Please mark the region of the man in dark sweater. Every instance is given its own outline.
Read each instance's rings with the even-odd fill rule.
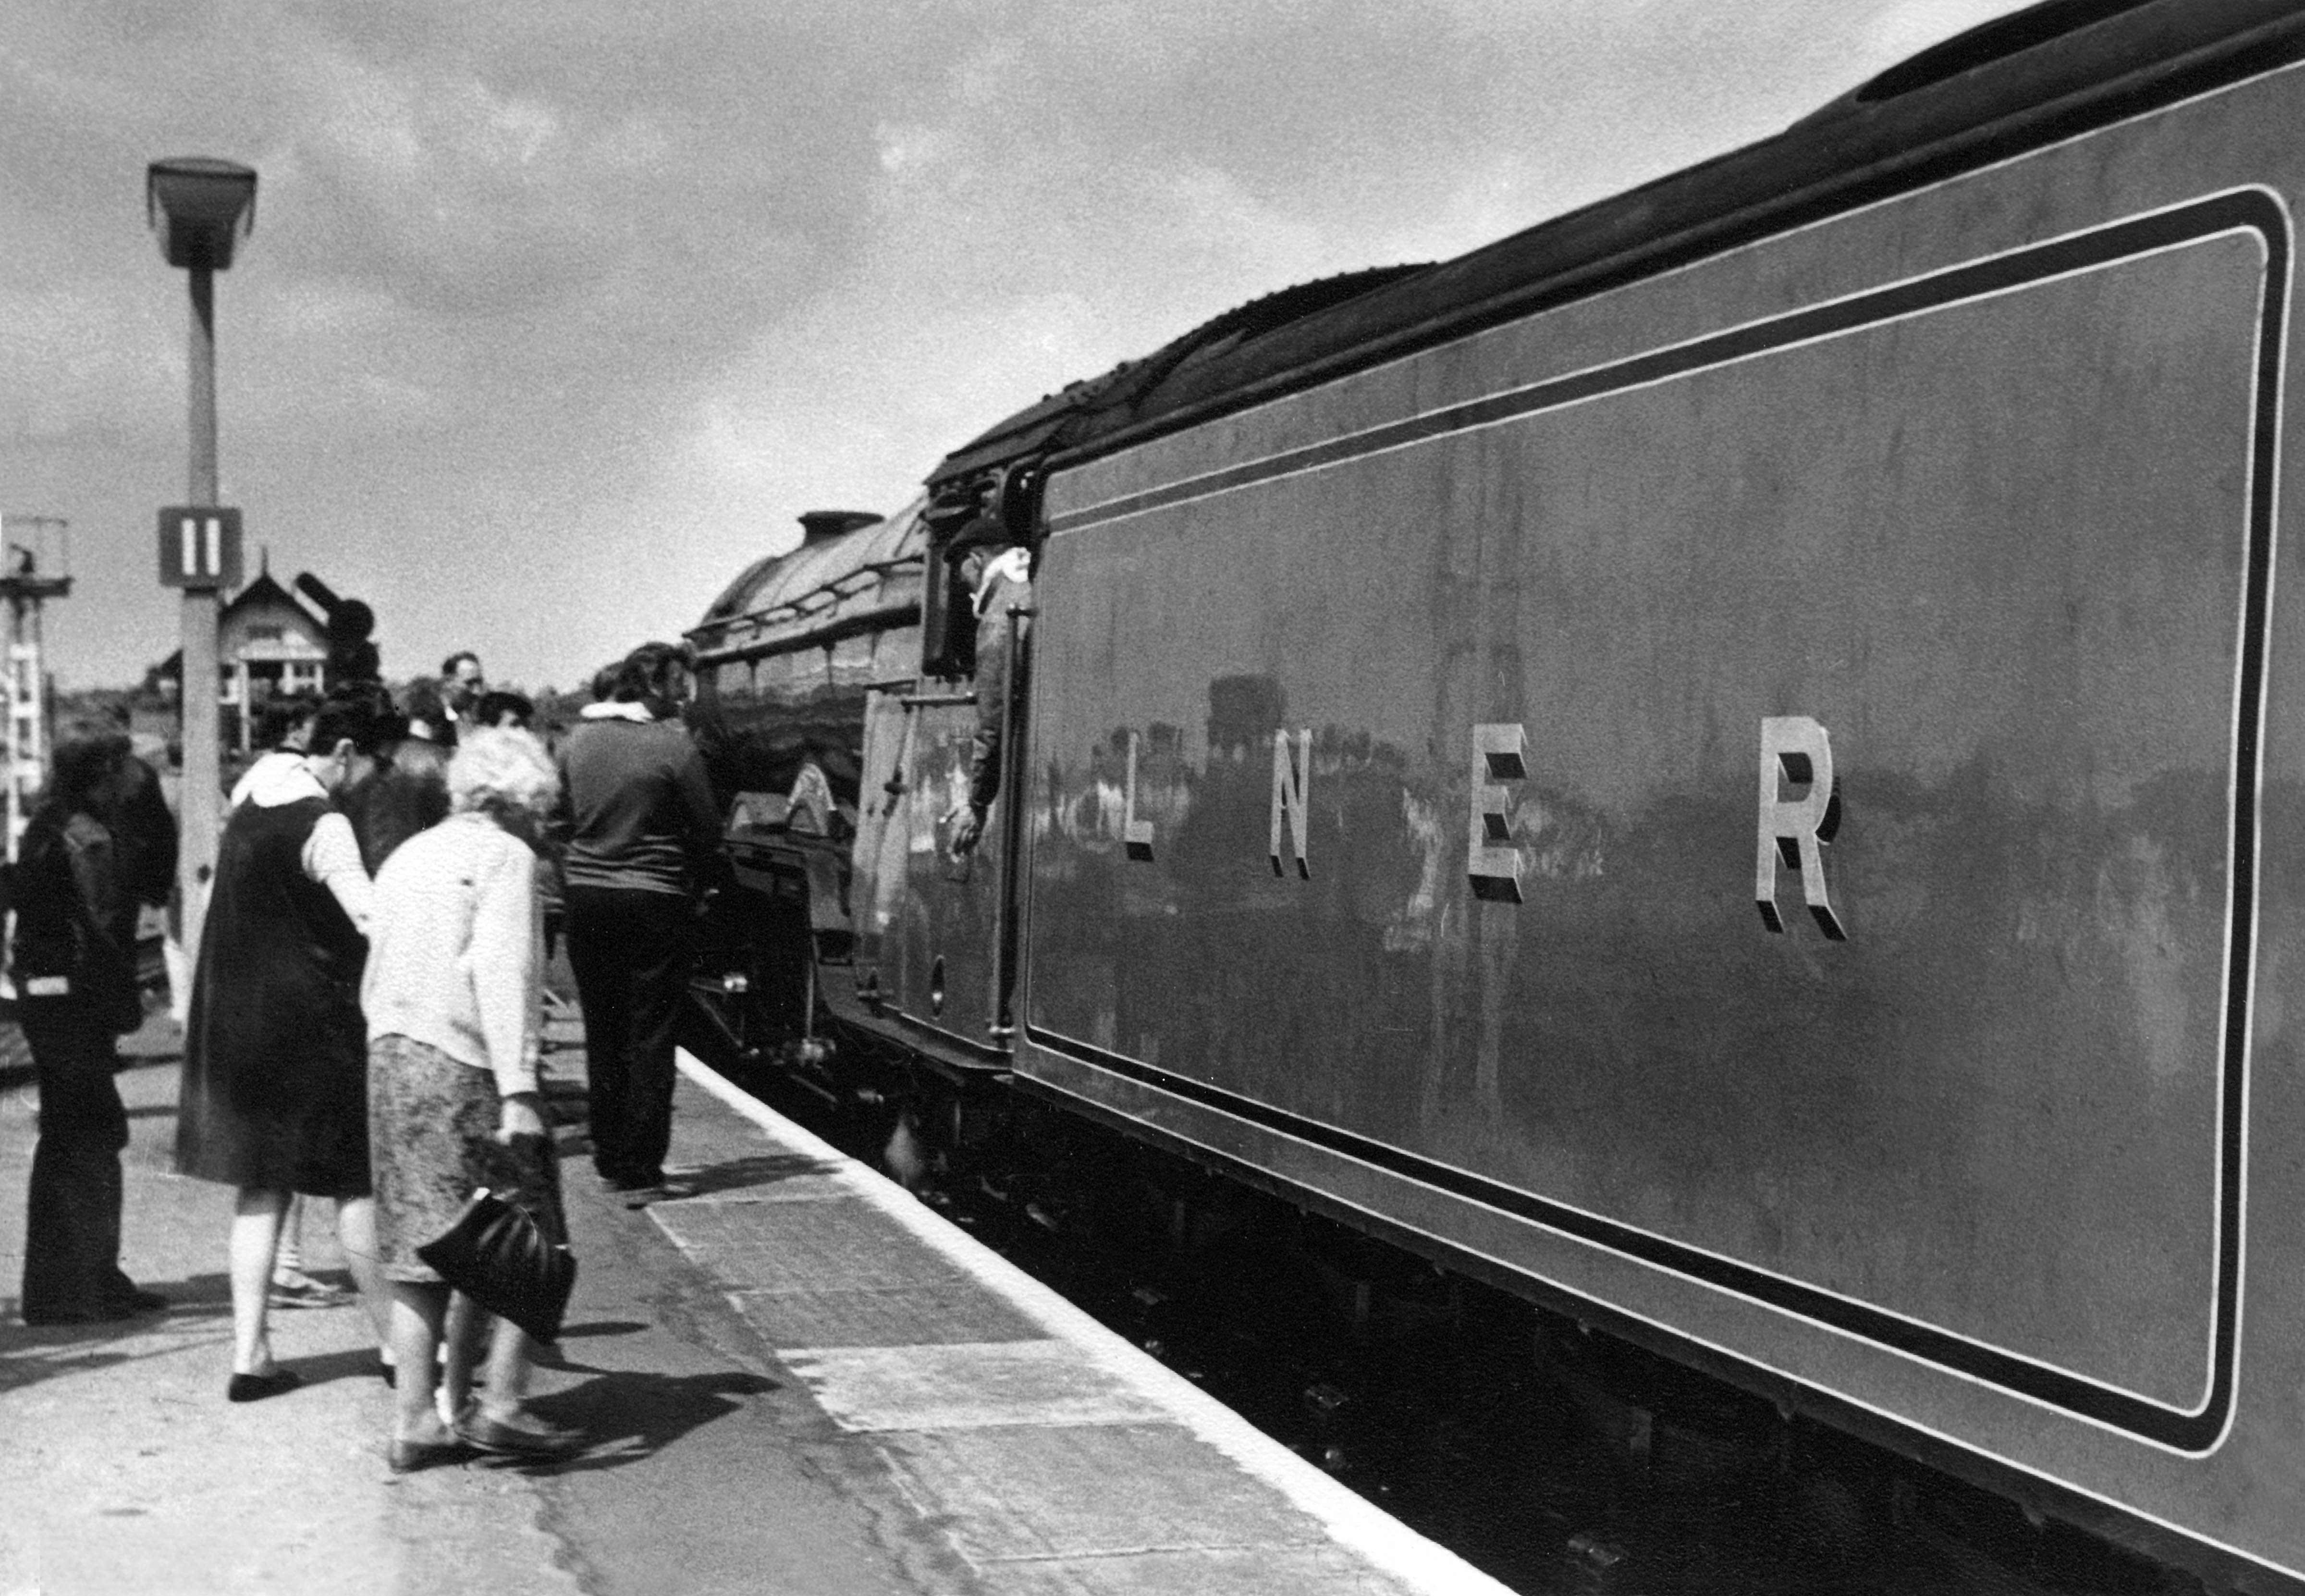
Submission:
[[[587,708],[560,752],[567,943],[585,1025],[591,1135],[595,1166],[608,1185],[638,1198],[680,1194],[665,1184],[663,1160],[669,1142],[676,1028],[688,974],[693,906],[719,870],[720,818],[701,756],[676,716],[685,658],[674,645],[651,642],[634,650],[619,666],[611,696]]]

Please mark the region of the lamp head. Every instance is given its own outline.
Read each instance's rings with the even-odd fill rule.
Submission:
[[[148,216],[171,267],[221,270],[230,267],[236,242],[251,230],[258,174],[251,167],[216,158],[193,157],[156,161],[148,167]]]

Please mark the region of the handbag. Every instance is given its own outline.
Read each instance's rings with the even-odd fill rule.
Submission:
[[[567,1248],[550,1240],[532,1215],[515,1202],[483,1186],[476,1192],[455,1223],[440,1235],[415,1249],[417,1255],[455,1289],[464,1292],[484,1310],[511,1322],[541,1344],[557,1340],[574,1283],[577,1263]]]

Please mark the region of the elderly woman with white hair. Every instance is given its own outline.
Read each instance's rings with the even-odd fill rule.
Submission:
[[[534,1347],[514,1325],[498,1324],[481,1402],[466,1407],[460,1390],[436,1396],[436,1362],[451,1293],[415,1250],[451,1227],[477,1186],[512,1193],[559,1239],[566,1234],[539,1091],[540,967],[537,839],[558,793],[557,769],[540,741],[524,730],[477,730],[461,743],[447,770],[451,814],[395,850],[378,873],[361,1003],[368,1021],[370,1140],[381,1266],[393,1295],[391,1332],[397,1368],[396,1417],[387,1461],[396,1473],[451,1460],[470,1449],[523,1456],[556,1456],[574,1450],[582,1438],[536,1418],[523,1405]]]

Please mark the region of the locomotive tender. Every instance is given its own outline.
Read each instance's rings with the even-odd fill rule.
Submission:
[[[2305,1081],[2285,998],[2305,957],[2305,614],[2286,408],[2295,198],[2305,191],[2305,16],[2268,0],[2039,5],[1927,51],[1773,139],[1438,266],[1367,274],[1278,293],[1013,418],[941,463],[921,505],[749,572],[699,627],[699,719],[735,803],[730,842],[756,933],[752,976],[722,982],[722,1022],[829,1079],[828,1042],[1116,1125],[1852,1430],[2246,1586],[2305,1576]],[[1013,705],[1005,794],[972,858],[944,846],[968,776],[970,624],[946,539],[982,513],[1037,552],[1031,667]]]

